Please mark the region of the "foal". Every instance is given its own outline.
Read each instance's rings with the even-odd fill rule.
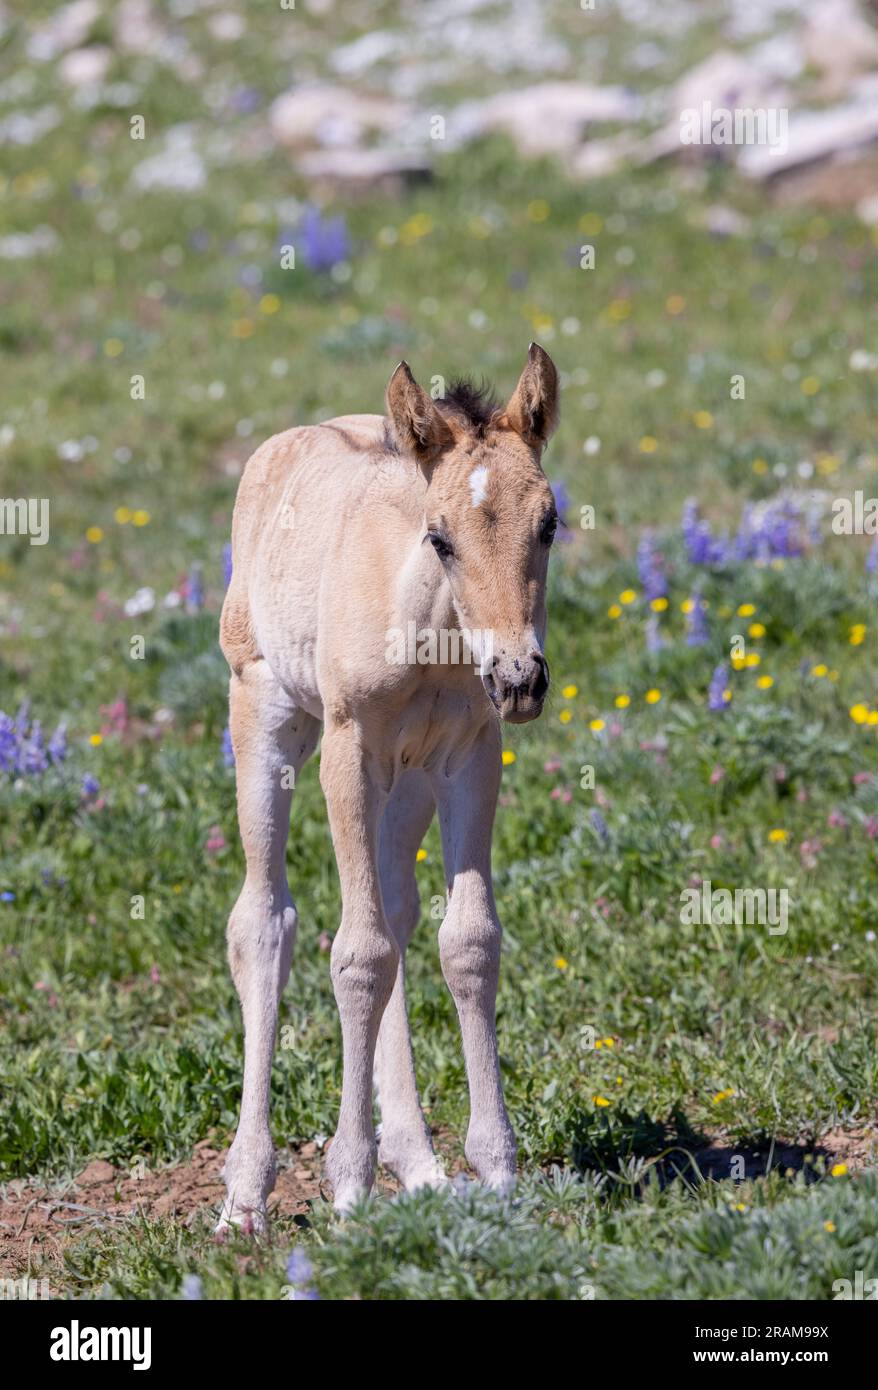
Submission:
[[[354,415],[291,430],[266,441],[250,459],[240,485],[233,519],[233,572],[221,619],[221,646],[231,669],[230,724],[236,762],[238,815],[248,870],[228,926],[229,960],[244,1015],[245,1057],[240,1122],[224,1168],[227,1195],[220,1221],[262,1230],[276,1173],[269,1123],[269,1091],[279,1000],[290,970],[297,915],[285,876],[285,853],[293,784],[323,730],[320,771],[342,890],[343,914],[331,951],[331,973],[343,1038],[343,1084],[338,1128],[326,1160],[337,1208],[343,1210],[372,1187],[377,1162],[372,1106],[373,1069],[382,1115],[379,1158],[408,1189],[445,1182],[419,1103],[405,1002],[404,955],[420,913],[414,867],[419,846],[438,806],[450,904],[438,934],[441,966],[459,1015],[472,1109],[465,1154],[485,1184],[506,1191],[514,1184],[516,1147],[502,1095],[495,1026],[501,931],[494,904],[490,862],[492,826],[501,772],[500,719],[519,724],[539,716],[550,680],[543,652],[548,555],[557,521],[552,492],[539,463],[557,419],[556,367],[543,349],[532,343],[519,383],[504,410],[464,382],[432,401],[401,362],[388,384],[385,416]],[[416,630],[418,637],[474,634],[466,665],[402,661],[393,635]]]

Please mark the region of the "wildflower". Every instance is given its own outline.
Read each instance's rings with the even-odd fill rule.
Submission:
[[[767,674],[763,674],[757,678],[756,684],[761,689],[770,689],[774,683],[774,678]]]
[[[753,622],[748,629],[748,634],[751,638],[756,639],[764,637],[766,633],[766,628],[761,622]]]
[[[746,617],[752,616],[756,611],[756,606],[751,602],[740,604],[737,610],[737,616]]]
[[[206,853],[215,854],[227,847],[227,843],[219,826],[214,826],[210,829],[205,846]]]
[[[782,828],[774,828],[769,831],[768,837],[769,843],[785,843],[788,837],[788,832]]]
[[[836,1177],[844,1176],[848,1170],[846,1162],[837,1162],[831,1169],[831,1176]]]
[[[823,1224],[825,1230],[829,1233],[835,1233],[837,1229],[835,1223],[830,1220],[826,1220]]]
[[[646,692],[645,699],[648,704],[657,704],[662,698],[661,693],[658,689],[652,688]]]
[[[623,693],[616,696],[614,702],[616,708],[623,709],[627,708],[630,704],[630,696]]]
[[[865,624],[859,623],[851,627],[849,633],[849,643],[854,646],[861,645],[867,632],[867,628]]]
[[[641,538],[637,552],[638,573],[645,597],[651,605],[660,600],[664,600],[663,607],[667,607],[667,581],[663,571],[661,554],[656,550],[651,534],[647,533]],[[664,611],[660,608],[654,611]]]
[[[199,612],[204,604],[204,591],[201,566],[195,562],[191,568],[187,583],[186,602],[186,611],[192,614]]]
[[[645,629],[645,638],[647,650],[650,654],[656,653],[664,648],[666,644],[659,628],[657,616],[651,615],[647,621]]]
[[[544,772],[552,774],[559,771],[562,766],[562,762],[558,759],[551,759],[544,762],[543,767]]]
[[[687,614],[687,627],[686,644],[690,646],[698,646],[705,645],[709,640],[709,633],[705,616],[705,605],[699,593],[695,594],[691,601],[691,607]]]
[[[824,663],[820,663],[811,668],[811,675],[817,678],[822,678],[828,675],[828,668]]]
[[[426,861],[428,857],[428,852],[423,848],[419,848],[416,854],[416,862],[420,863]]]
[[[8,903],[15,901],[15,893],[10,890],[3,890],[0,894],[0,901]]]
[[[867,837],[871,840],[878,838],[878,817],[873,815],[867,817],[864,823],[864,829]]]
[[[315,1301],[320,1297],[310,1285],[313,1278],[313,1267],[310,1260],[303,1250],[297,1247],[293,1250],[288,1259],[286,1272],[293,1289],[292,1297],[294,1301]]]
[[[503,766],[509,766],[516,762],[517,756],[513,750],[505,749],[502,753],[502,762]]]
[[[711,785],[717,785],[725,775],[725,768],[717,764],[712,770],[710,774],[709,781]]]
[[[193,1274],[184,1275],[181,1292],[184,1301],[200,1301],[203,1297],[203,1286],[201,1278],[197,1275]]]
[[[617,604],[612,604],[608,610],[608,616],[612,619],[617,619],[621,616],[622,610]]]
[[[345,217],[324,218],[317,208],[310,207],[306,210],[302,223],[302,255],[308,269],[317,273],[328,273],[338,264],[350,259],[351,250]]]
[[[221,749],[224,763],[226,767],[231,767],[235,765],[235,758],[230,729],[227,725],[223,731],[221,741]]]
[[[719,850],[723,844],[723,835],[716,833],[710,837],[710,847],[715,850]]]
[[[574,684],[569,684],[564,686],[561,693],[563,698],[570,699],[574,698],[578,693],[578,687]]]
[[[621,592],[618,600],[624,605],[630,605],[637,599],[637,593],[634,589],[628,588]]]
[[[571,722],[573,716],[571,710],[567,709],[562,709],[559,714],[559,720],[564,724]]]
[[[560,956],[554,959],[554,965],[558,970],[563,971],[568,968],[568,961],[563,957]]]
[[[591,720],[588,727],[594,732],[601,732],[605,727],[605,721],[601,718],[598,717]]]
[[[861,702],[858,702],[850,708],[849,713],[852,720],[858,724],[863,724],[868,720],[869,714],[868,706]]]
[[[841,812],[833,808],[828,817],[828,825],[832,828],[838,828],[843,829],[847,828],[847,821]]]
[[[86,774],[82,782],[81,792],[83,796],[92,796],[97,794],[100,790],[100,781],[91,774]]]
[[[606,848],[610,843],[610,833],[605,819],[601,813],[597,808],[593,808],[590,813],[590,821],[600,841]]]
[[[102,529],[97,526],[90,526],[85,533],[85,537],[89,544],[99,544],[103,539],[104,534]]]
[[[710,711],[715,712],[722,710],[731,698],[731,692],[728,688],[728,669],[725,663],[720,663],[714,670],[708,692],[708,707]]]
[[[593,1103],[600,1108],[604,1108],[611,1105],[611,1101],[602,1095],[594,1095],[592,1098]]]

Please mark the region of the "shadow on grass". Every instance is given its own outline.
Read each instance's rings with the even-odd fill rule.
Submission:
[[[683,1112],[677,1110],[668,1122],[658,1122],[642,1111],[635,1115],[620,1112],[611,1120],[583,1114],[571,1133],[570,1149],[573,1165],[581,1172],[601,1172],[618,1180],[639,1184],[654,1172],[662,1186],[678,1180],[694,1187],[705,1181],[757,1179],[775,1171],[787,1176],[803,1173],[807,1182],[817,1181],[828,1171],[837,1156],[833,1148],[820,1143],[802,1144],[764,1136],[749,1144],[731,1142],[726,1136],[694,1129]]]

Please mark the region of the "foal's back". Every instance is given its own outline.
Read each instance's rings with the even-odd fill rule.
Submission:
[[[233,671],[262,657],[299,706],[322,718],[319,673],[321,661],[343,662],[354,643],[358,664],[367,668],[383,658],[386,630],[393,625],[400,555],[421,521],[424,487],[414,466],[400,456],[390,437],[386,417],[362,414],[339,417],[322,424],[291,429],[267,440],[249,459],[239,487],[232,526],[232,577],[221,620],[221,645]],[[318,649],[322,634],[332,639],[332,650]]]

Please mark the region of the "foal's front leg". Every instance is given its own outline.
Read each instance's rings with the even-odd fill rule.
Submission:
[[[501,929],[494,901],[491,873],[491,836],[501,773],[501,742],[498,724],[492,722],[478,736],[470,759],[453,779],[435,783],[447,878],[450,889],[450,904],[439,932],[440,957],[444,976],[454,999],[459,1016],[472,1110],[465,1148],[467,1159],[487,1185],[501,1191],[511,1191],[516,1175],[516,1143],[504,1103],[496,1036],[495,1011],[499,973]]]
[[[372,1188],[377,1158],[372,1109],[372,1079],[376,1042],[382,1015],[392,993],[400,953],[385,920],[377,864],[378,828],[385,797],[374,782],[354,724],[328,726],[322,744],[320,777],[326,798],[342,893],[342,921],[331,950],[331,974],[341,1022],[343,1046],[343,1086],[338,1128],[327,1157],[327,1172],[333,1187],[335,1208],[343,1211]]]

